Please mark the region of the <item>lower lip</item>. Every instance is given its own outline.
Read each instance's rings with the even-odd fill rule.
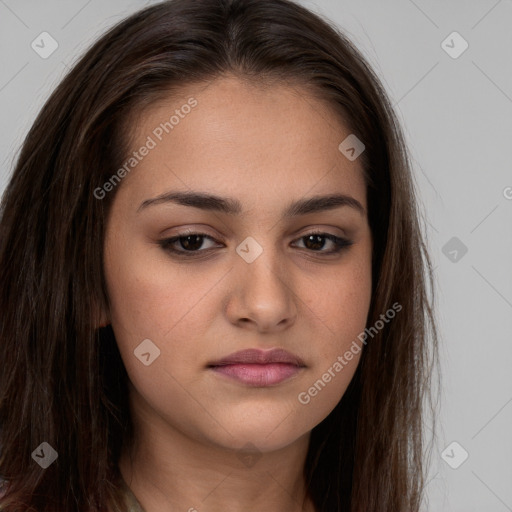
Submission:
[[[228,377],[248,385],[256,387],[264,387],[276,385],[290,378],[298,373],[301,368],[295,365],[286,363],[270,363],[268,364],[233,364],[217,366],[212,367],[211,369]]]

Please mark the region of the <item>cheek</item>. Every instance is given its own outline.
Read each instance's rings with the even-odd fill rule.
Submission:
[[[105,259],[106,276],[112,326],[123,361],[132,381],[143,389],[154,390],[157,381],[157,393],[161,392],[162,386],[173,388],[177,383],[166,372],[176,378],[178,382],[185,383],[202,366],[203,360],[207,355],[198,353],[198,343],[206,337],[205,332],[215,315],[215,291],[218,287],[219,274],[179,266],[171,263],[165,253],[158,247],[149,251],[145,248],[138,250],[136,246],[130,250],[120,243]],[[143,366],[134,353],[143,342],[149,339],[153,345],[148,345],[159,355],[149,367]],[[115,258],[114,254],[123,256]]]
[[[207,292],[209,286],[208,280],[202,279],[197,274],[170,263],[163,250],[156,246],[148,250],[146,241],[129,247],[122,239],[111,241],[110,250],[106,250],[105,269],[112,325],[124,334],[140,340],[152,337],[160,341],[181,321],[194,307]]]
[[[327,415],[339,401],[349,384],[357,368],[364,346],[359,337],[366,327],[372,292],[371,257],[369,250],[353,253],[346,265],[342,266],[319,286],[309,286],[308,305],[313,317],[317,319],[316,325],[318,330],[314,339],[315,347],[315,359],[314,370],[298,397],[298,401],[312,417],[316,418]]]
[[[317,338],[318,346],[322,348],[324,356],[331,356],[345,350],[351,343],[365,328],[371,300],[372,286],[370,257],[366,252],[362,254],[354,253],[349,261],[314,284],[310,283],[303,291],[302,295],[307,298],[307,305],[312,314],[313,318],[317,319],[317,325],[322,335]]]
[[[206,280],[172,268],[160,255],[140,254],[135,250],[130,252],[121,247],[116,247],[116,254],[123,254],[123,258],[113,259],[106,258],[106,278],[109,297],[112,328],[127,372],[134,387],[152,406],[157,406],[164,390],[173,396],[173,401],[180,404],[180,408],[188,407],[189,398],[183,390],[193,366],[197,364],[198,354],[195,345],[183,341],[194,336],[199,327],[195,322],[200,310],[205,314],[201,299],[213,285]],[[150,352],[150,364],[146,366],[136,355]]]
[[[315,338],[315,362],[313,370],[298,391],[296,398],[296,409],[303,421],[305,428],[312,429],[333,410],[345,393],[353,377],[359,363],[364,346],[357,338],[365,329],[371,296],[371,283],[367,281],[356,280],[349,286],[350,282],[345,281],[346,286],[333,290],[328,300],[312,300],[317,315],[323,313],[323,322],[318,323],[320,329],[325,335],[318,334]]]
[[[336,283],[329,283],[329,287],[322,287],[308,288],[306,302],[312,314],[326,338],[334,342],[339,342],[364,329],[367,317],[371,295],[371,283],[363,284],[359,280],[351,283],[352,277],[345,279],[341,279]]]
[[[173,292],[165,283],[164,279],[159,279],[150,265],[144,266],[130,258],[124,260],[107,272],[107,285],[109,294],[111,318],[113,327],[122,333],[122,339],[127,336],[137,339],[141,339],[154,337],[171,323],[175,309],[167,307],[172,300]]]

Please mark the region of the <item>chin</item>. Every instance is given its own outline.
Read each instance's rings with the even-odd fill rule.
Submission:
[[[237,451],[248,445],[250,447],[254,446],[256,450],[262,453],[276,451],[284,448],[304,436],[309,434],[310,430],[306,427],[303,429],[299,428],[296,421],[289,421],[290,417],[283,421],[282,420],[276,421],[276,417],[270,418],[260,418],[245,418],[244,421],[230,423],[229,433],[222,429],[217,429],[215,438],[211,435],[214,433],[210,430],[208,434],[210,441],[223,448]]]

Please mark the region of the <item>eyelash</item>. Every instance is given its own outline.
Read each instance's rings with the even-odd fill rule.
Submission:
[[[178,257],[191,258],[198,257],[194,255],[208,252],[214,248],[203,250],[188,251],[186,250],[178,250],[172,246],[181,239],[185,239],[189,236],[196,236],[214,241],[217,241],[212,237],[204,233],[196,232],[187,232],[170,238],[161,240],[158,243],[162,249]],[[330,240],[335,246],[335,248],[329,251],[321,251],[309,250],[309,252],[327,255],[339,254],[354,243],[350,240],[327,233],[319,231],[313,231],[296,239],[301,240],[311,236],[318,236]]]

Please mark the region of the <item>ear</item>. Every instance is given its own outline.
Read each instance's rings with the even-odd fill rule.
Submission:
[[[110,322],[110,321],[106,316],[102,316],[97,324],[98,329],[99,328],[106,327]]]
[[[96,303],[94,307],[93,322],[94,328],[96,329],[104,327],[111,323],[110,315],[106,308],[101,307]]]

